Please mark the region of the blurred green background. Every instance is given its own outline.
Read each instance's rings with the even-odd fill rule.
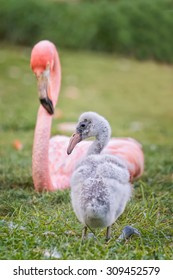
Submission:
[[[172,34],[173,26],[173,0],[167,0],[99,0],[95,1],[83,0],[60,1],[56,0],[45,0],[41,1],[35,0],[7,0],[0,0],[0,39],[9,43],[31,46],[36,42],[47,37],[60,47],[75,49],[85,49],[98,51],[113,52],[123,55],[133,57],[140,59],[154,59],[158,61],[173,62],[173,38]]]

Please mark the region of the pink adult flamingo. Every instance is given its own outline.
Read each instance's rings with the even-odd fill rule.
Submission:
[[[52,117],[58,98],[61,82],[61,67],[58,53],[54,44],[49,41],[44,40],[39,42],[33,47],[31,55],[31,67],[36,76],[38,84],[38,93],[41,104],[38,111],[37,119],[34,138],[32,160],[32,175],[35,189],[38,191],[46,190],[51,191],[68,188],[70,177],[78,160],[85,155],[89,145],[90,145],[90,141],[83,141],[78,144],[72,155],[68,156],[66,152],[69,142],[69,137],[63,136],[55,136],[50,139]],[[138,142],[130,138],[112,138],[103,152],[105,153],[117,155],[124,159],[130,172],[131,180],[138,177],[142,174],[144,166],[144,158],[141,146]]]

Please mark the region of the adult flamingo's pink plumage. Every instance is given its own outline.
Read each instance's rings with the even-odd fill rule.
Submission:
[[[58,98],[61,82],[61,66],[57,50],[53,43],[46,41],[41,41],[34,46],[31,55],[31,67],[36,76],[38,84],[38,91],[41,104],[38,111],[37,120],[35,130],[32,160],[32,173],[34,186],[37,191],[45,190],[52,191],[68,188],[71,175],[78,160],[82,158],[86,153],[91,142],[89,141],[83,141],[78,144],[74,152],[69,157],[66,152],[69,142],[69,137],[63,136],[55,136],[50,139],[52,119],[52,117]],[[124,159],[130,172],[131,180],[138,177],[143,173],[144,163],[144,158],[141,146],[136,140],[129,138],[112,138],[103,152],[119,156]]]

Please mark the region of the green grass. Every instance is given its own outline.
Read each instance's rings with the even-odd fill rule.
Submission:
[[[82,226],[77,220],[72,210],[69,191],[50,193],[38,193],[34,191],[31,174],[31,158],[33,135],[37,109],[39,105],[36,89],[36,81],[29,67],[30,49],[12,48],[1,46],[0,55],[0,112],[1,116],[0,159],[0,259],[46,259],[45,252],[56,249],[62,259],[173,259],[173,224],[172,220],[173,204],[173,131],[172,127],[173,119],[173,70],[172,66],[158,64],[151,62],[140,62],[103,54],[98,55],[91,53],[60,51],[63,75],[62,86],[58,107],[63,110],[63,119],[53,121],[52,134],[60,133],[57,129],[57,124],[62,121],[76,121],[81,112],[91,110],[96,111],[106,117],[110,122],[114,136],[128,136],[136,138],[143,144],[145,155],[145,172],[141,179],[134,183],[134,194],[124,213],[112,227],[112,239],[106,245],[104,241],[105,230],[95,230],[98,241],[90,240],[81,245],[81,234]],[[135,226],[141,233],[141,237],[134,236],[126,241],[117,244],[116,240],[125,224]],[[24,146],[21,151],[17,151],[13,148],[12,144],[15,139],[20,139]],[[70,99],[67,93],[72,90],[78,93],[78,99]]]

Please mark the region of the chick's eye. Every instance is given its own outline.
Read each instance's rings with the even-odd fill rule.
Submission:
[[[81,126],[83,129],[86,125],[85,124],[81,124]]]

